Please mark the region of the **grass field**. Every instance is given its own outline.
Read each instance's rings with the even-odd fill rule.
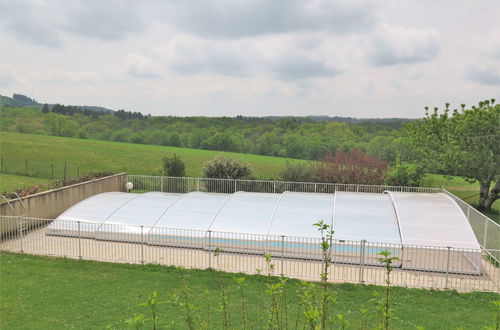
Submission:
[[[201,176],[203,164],[221,153],[216,151],[126,143],[58,137],[7,132],[0,132],[0,148],[3,159],[3,172],[8,173],[16,169],[16,174],[25,174],[26,160],[28,160],[28,175],[38,177],[51,178],[51,164],[54,164],[56,175],[60,177],[66,160],[69,166],[68,176],[76,175],[77,168],[81,174],[99,171],[124,171],[134,174],[142,174],[149,175],[161,169],[163,157],[176,153],[181,156],[186,165],[187,176]],[[287,159],[285,158],[247,154],[223,152],[229,157],[238,159],[250,165],[258,178],[277,178]]]
[[[22,329],[109,328],[117,329],[128,328],[123,321],[138,313],[149,315],[146,307],[139,306],[154,290],[158,291],[159,299],[168,303],[159,306],[158,314],[161,325],[169,324],[173,330],[186,328],[182,321],[184,310],[170,302],[173,293],[181,294],[181,283],[186,280],[193,293],[191,300],[202,312],[206,312],[206,304],[210,303],[211,311],[205,318],[210,317],[211,328],[221,328],[219,275],[216,271],[198,270],[187,270],[151,265],[146,266],[82,261],[7,253],[0,253],[1,274],[0,329]],[[399,288],[393,288],[396,318],[393,329],[414,329],[418,326],[423,326],[427,329],[479,329],[494,322],[495,307],[489,302],[498,298],[497,294],[475,293],[462,294],[452,291],[446,292]],[[381,291],[382,287],[342,284],[332,286],[337,301],[331,314],[345,314],[350,324],[349,328],[359,329],[361,324],[360,308],[369,308],[368,321],[372,324],[376,318],[375,303],[371,301],[374,292]],[[263,292],[266,281],[266,277],[223,273],[228,288],[230,310],[234,325],[240,321],[240,300],[235,278],[246,277],[245,291],[249,315],[256,329],[260,304],[267,313],[270,297]],[[290,280],[287,285],[287,300],[290,324],[294,323],[298,306],[297,290],[300,286],[298,281]],[[151,328],[150,322],[145,328]]]
[[[0,148],[2,159],[2,172],[11,173],[43,178],[59,178],[63,176],[65,160],[67,164],[67,177],[73,177],[91,172],[106,171],[123,171],[133,174],[142,174],[149,175],[161,170],[163,157],[175,153],[179,154],[186,163],[186,171],[188,176],[201,176],[203,164],[216,156],[220,152],[204,150],[114,142],[16,133],[12,132],[0,132]],[[236,153],[223,153],[229,157],[236,158],[250,165],[254,170],[256,177],[266,179],[279,178],[281,170],[290,159],[285,158]],[[464,179],[457,177],[448,178],[442,175],[428,174],[423,182],[424,186],[438,187],[442,186],[462,198],[466,198],[468,203],[477,205],[478,199],[479,187],[477,183],[469,184]],[[486,214],[490,217],[500,223],[500,202],[496,201],[493,206],[493,211]]]
[[[22,176],[5,174],[0,174],[0,192],[2,195],[10,193],[16,190],[21,188],[28,187],[42,183],[46,183],[50,180],[47,179]]]

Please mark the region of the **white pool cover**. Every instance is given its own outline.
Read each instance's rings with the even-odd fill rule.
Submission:
[[[340,262],[357,263],[377,263],[376,253],[382,249],[388,250],[400,258],[394,265],[410,268],[440,271],[444,269],[462,273],[478,273],[481,258],[480,247],[466,217],[456,203],[443,193],[415,193],[387,192],[383,194],[340,192],[334,194],[288,193],[278,194],[238,192],[232,194],[218,194],[198,192],[179,194],[153,192],[141,194],[111,192],[93,196],[75,205],[59,216],[47,229],[47,235],[82,237],[103,240],[132,242],[155,245],[184,246],[204,249],[218,247],[226,251],[254,253],[270,253],[285,255],[289,257],[317,259],[320,255],[318,240],[320,234],[313,224],[322,220],[334,229],[333,259]],[[458,255],[450,255],[450,248],[464,250]]]

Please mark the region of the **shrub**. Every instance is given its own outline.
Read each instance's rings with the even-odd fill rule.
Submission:
[[[184,177],[185,175],[185,165],[180,156],[179,156],[174,153],[172,158],[167,156],[163,158],[163,167],[164,175],[168,176],[177,177]]]
[[[420,186],[423,178],[425,174],[423,167],[419,165],[410,163],[397,161],[395,165],[390,168],[387,174],[386,182],[388,185],[401,186]]]
[[[241,179],[250,178],[252,173],[252,169],[248,165],[240,163],[239,161],[223,156],[216,156],[213,160],[206,163],[203,169],[203,176],[207,178],[235,179]]]
[[[383,184],[388,168],[388,164],[377,157],[370,156],[357,149],[352,149],[351,151],[345,152],[341,150],[337,150],[335,155],[328,154],[321,159],[316,165],[316,169],[317,177],[320,182],[328,182],[352,184]]]
[[[315,169],[313,165],[309,163],[303,162],[296,162],[294,163],[287,161],[285,167],[282,171],[280,175],[282,180],[286,181],[309,182],[315,182],[317,177]]]

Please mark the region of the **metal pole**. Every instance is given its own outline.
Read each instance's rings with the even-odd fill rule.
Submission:
[[[67,161],[65,161],[64,166],[64,180],[66,180],[67,176]]]
[[[486,249],[487,249],[487,242],[488,226],[488,219],[485,217],[483,217],[484,221],[484,229],[483,244],[483,248]]]
[[[143,227],[145,226],[141,225],[140,228],[141,226],[141,264],[144,264],[144,246],[143,231]]]
[[[81,232],[80,221],[77,221],[78,231],[78,253],[80,261],[82,259],[81,242]]]
[[[200,179],[198,178],[196,179],[197,183],[197,191],[200,191]]]
[[[18,218],[18,232],[20,235],[20,252],[22,253],[24,252],[23,245],[23,233],[22,222],[22,218],[20,215]]]
[[[448,252],[447,253],[447,261],[446,272],[446,276],[445,289],[448,289],[448,277],[449,273],[450,259],[450,255],[451,247],[447,247]]]
[[[209,269],[212,269],[212,261],[211,244],[211,230],[208,230],[208,246],[209,262]]]
[[[284,243],[285,235],[281,235],[281,276],[284,277]]]
[[[365,254],[365,248],[366,240],[363,239],[361,242],[360,255],[360,260],[359,279],[359,283],[364,283],[364,272]]]
[[[237,190],[237,182],[238,181],[234,180],[234,192],[238,191]]]
[[[25,160],[25,176],[28,176],[28,160]]]
[[[317,193],[317,183],[315,183],[314,186],[314,192]]]
[[[160,180],[160,186],[161,184],[160,191],[163,192],[164,192],[164,177],[161,177]]]

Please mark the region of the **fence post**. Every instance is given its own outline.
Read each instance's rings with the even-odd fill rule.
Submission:
[[[209,269],[212,269],[212,260],[211,243],[211,230],[208,230],[208,246],[209,262]]]
[[[80,178],[79,172],[79,168],[77,165],[77,178]]]
[[[81,244],[81,222],[79,221],[77,221],[78,237],[78,256],[80,260],[82,259]]]
[[[66,180],[67,176],[67,161],[65,161],[64,166],[64,180]]]
[[[161,185],[160,190],[162,192],[164,192],[164,179],[163,175],[160,179],[160,187]]]
[[[28,176],[28,160],[25,160],[25,176]]]
[[[139,226],[141,227],[141,264],[144,264],[144,243],[143,230],[144,226],[143,225]]]
[[[484,227],[483,244],[483,248],[486,249],[487,249],[487,242],[488,226],[488,219],[485,217],[483,217],[484,221]]]
[[[281,235],[281,277],[284,277],[284,243],[285,235]]]
[[[23,231],[22,216],[19,216],[18,219],[17,225],[18,231],[19,236],[20,234],[20,252],[22,253],[24,252],[23,243]]]
[[[314,186],[314,192],[317,193],[317,183],[315,183]]]
[[[198,177],[196,180],[197,184],[196,182],[197,191],[200,191],[200,180]]]
[[[447,247],[447,257],[446,274],[445,289],[448,289],[448,281],[449,273],[450,261],[450,257],[451,247]]]
[[[234,183],[234,192],[238,191],[237,190],[237,181],[235,178]]]
[[[364,282],[364,272],[365,254],[365,248],[366,240],[363,239],[362,241],[361,239],[360,257],[360,261],[359,278],[359,283],[363,284]]]
[[[276,193],[276,181],[273,181],[273,193]]]
[[[52,162],[51,167],[51,179],[54,180],[54,165]]]

